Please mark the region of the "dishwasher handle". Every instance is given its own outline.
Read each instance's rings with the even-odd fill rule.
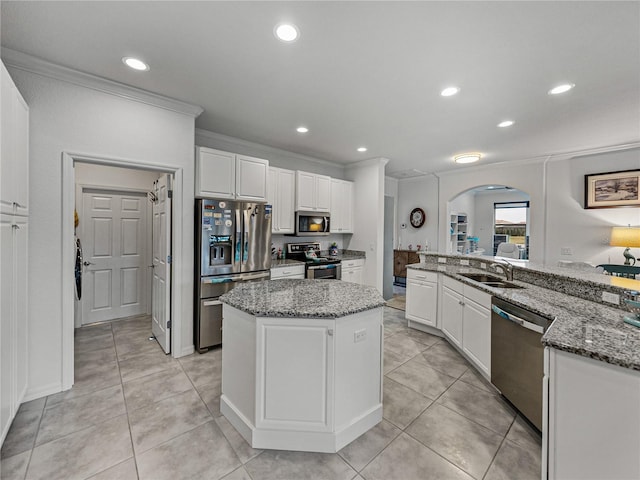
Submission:
[[[541,326],[523,319],[519,317],[507,312],[500,308],[495,305],[492,305],[492,309],[494,313],[505,319],[513,322],[523,327],[541,334],[544,333],[544,328]]]

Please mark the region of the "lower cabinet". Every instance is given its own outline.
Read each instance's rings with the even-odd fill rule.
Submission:
[[[468,359],[489,378],[490,376],[491,348],[491,296],[487,293],[447,277],[443,277],[441,317],[441,328],[446,337],[466,354]]]
[[[343,260],[341,263],[341,279],[344,281],[360,284],[364,284],[364,279],[363,275],[365,259],[355,259],[353,260]]]
[[[290,266],[271,268],[271,280],[280,279],[305,279],[305,264],[295,265],[295,264]]]
[[[640,478],[640,371],[614,365],[601,361],[546,347],[545,352],[545,364],[543,418],[548,418],[548,425],[543,425],[543,444],[542,477],[550,480],[587,479],[626,480]]]
[[[405,315],[407,319],[426,325],[437,328],[438,275],[437,273],[411,269],[407,269],[407,276],[406,305]]]

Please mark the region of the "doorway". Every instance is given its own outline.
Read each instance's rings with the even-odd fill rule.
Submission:
[[[70,154],[63,154],[63,245],[71,244],[73,248],[63,249],[63,323],[63,389],[72,388],[74,372],[74,327],[89,323],[91,319],[83,320],[81,304],[76,299],[73,270],[75,253],[74,205],[77,211],[85,193],[102,195],[100,201],[93,203],[99,207],[111,206],[111,218],[96,222],[99,226],[91,225],[94,237],[107,233],[98,243],[92,243],[90,251],[94,246],[119,253],[117,261],[130,260],[137,256],[139,261],[134,265],[127,264],[118,269],[109,268],[102,276],[103,288],[93,287],[103,297],[96,304],[111,305],[104,310],[113,309],[115,313],[94,320],[99,322],[138,314],[126,308],[141,309],[149,318],[149,330],[151,335],[154,303],[159,314],[153,316],[163,328],[152,330],[166,353],[179,357],[180,331],[173,335],[174,329],[179,330],[180,316],[174,312],[182,310],[181,298],[171,298],[171,284],[181,280],[182,275],[179,269],[180,259],[172,262],[171,247],[181,248],[181,242],[182,215],[176,215],[176,221],[172,222],[172,190],[180,199],[182,195],[182,171],[180,167]],[[97,181],[81,177],[91,170],[102,170]],[[158,226],[159,240],[154,244],[151,240],[154,223]],[[136,245],[136,237],[144,237],[145,253]],[[154,257],[164,274],[154,276],[152,272],[156,269]],[[153,247],[164,245],[164,250],[153,256]],[[127,217],[133,210],[140,210],[135,218]],[[132,184],[146,178],[142,187]],[[163,203],[151,201],[153,198],[165,198]],[[164,181],[164,196],[157,193],[161,189]],[[183,204],[180,200],[175,207],[181,209]],[[152,220],[152,215],[157,213],[157,221]],[[121,222],[116,229],[115,222]],[[86,286],[84,292],[92,289]],[[118,273],[119,279],[112,278]],[[152,298],[162,298],[159,302]]]

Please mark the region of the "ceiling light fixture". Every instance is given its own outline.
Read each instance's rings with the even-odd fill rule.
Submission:
[[[461,164],[472,163],[477,161],[481,159],[482,154],[475,152],[471,152],[473,153],[466,153],[454,156],[454,161]]]
[[[511,120],[506,120],[501,122],[497,125],[497,126],[501,128],[512,126],[515,122]]]
[[[562,84],[555,87],[548,91],[549,96],[550,95],[555,95],[564,93],[570,90],[575,87],[575,84]]]
[[[309,131],[310,130],[306,127],[302,126],[298,127],[297,126],[296,131],[299,133],[308,133]]]
[[[277,38],[284,42],[290,43],[295,41],[299,36],[299,30],[295,25],[286,23],[280,23],[274,28],[274,32]]]
[[[124,64],[131,68],[135,70],[142,71],[148,71],[150,70],[149,65],[144,62],[143,61],[133,57],[123,57],[122,60]]]
[[[367,148],[365,147],[358,147],[357,150],[359,152],[366,152],[367,150]]]
[[[453,86],[452,87],[448,87],[441,91],[441,96],[448,97],[448,96],[452,96],[458,93],[461,90],[457,87]]]

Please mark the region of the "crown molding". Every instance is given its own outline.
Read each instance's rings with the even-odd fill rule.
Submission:
[[[385,167],[390,160],[384,157],[376,157],[374,158],[366,159],[351,163],[344,166],[348,169],[355,168],[374,166],[380,166]]]
[[[234,151],[234,147],[243,147],[255,151],[257,156],[285,158],[292,160],[301,160],[327,166],[342,168],[347,168],[347,165],[341,163],[320,159],[254,142],[210,131],[202,129],[196,128],[195,132],[196,140],[196,145],[198,144],[197,137],[201,137],[215,141],[217,148],[230,151]]]
[[[3,47],[1,51],[2,60],[5,65],[20,70],[69,83],[126,99],[161,108],[196,118],[204,111],[202,107],[157,94],[121,83],[52,63],[47,61],[21,52]]]

